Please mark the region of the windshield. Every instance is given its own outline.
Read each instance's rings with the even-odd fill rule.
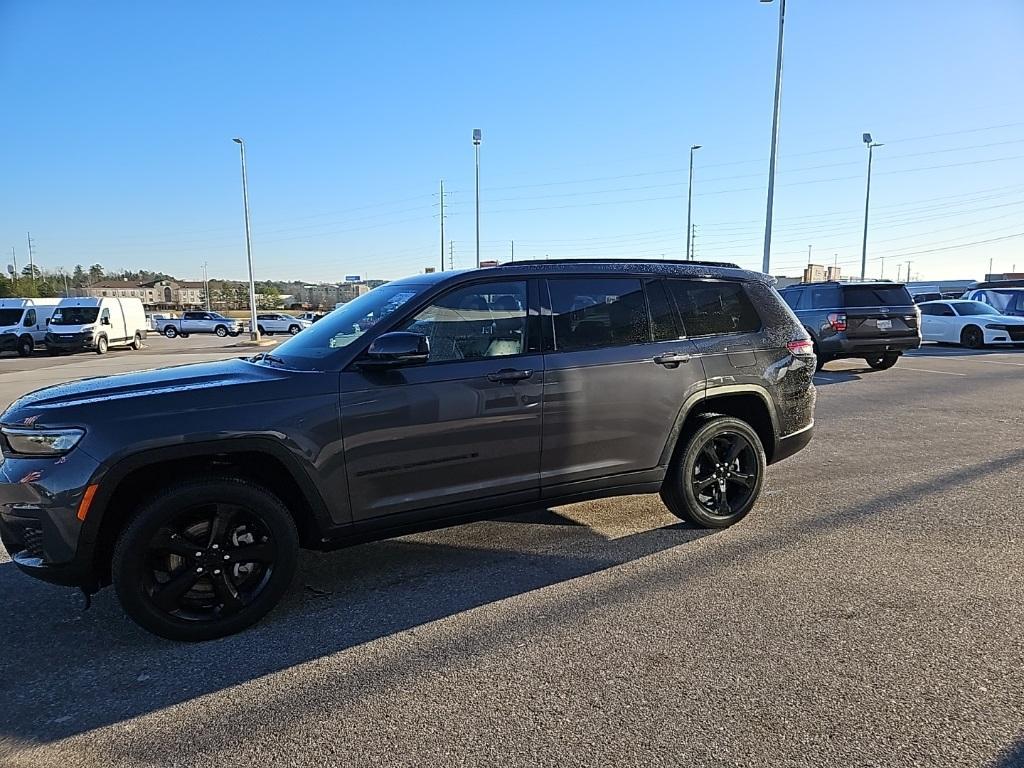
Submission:
[[[21,307],[14,309],[0,309],[0,326],[5,326],[14,325],[20,323],[24,311]]]
[[[308,329],[288,340],[275,351],[275,355],[293,365],[306,366],[354,343],[373,326],[385,319],[424,289],[424,285],[389,283],[372,290],[334,310]]]
[[[909,306],[914,303],[905,287],[901,285],[888,286],[884,285],[852,285],[844,287],[843,292],[845,300],[845,307]]]
[[[983,315],[996,315],[1000,314],[997,310],[989,305],[976,301],[963,301],[961,302],[952,302],[951,305],[958,315],[964,316]]]
[[[51,325],[81,325],[95,322],[99,313],[98,307],[64,307],[56,309],[51,319]]]

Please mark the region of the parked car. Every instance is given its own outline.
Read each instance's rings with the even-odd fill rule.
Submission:
[[[63,299],[54,310],[45,339],[48,354],[54,355],[64,352],[92,350],[99,354],[105,354],[112,346],[126,346],[136,350],[141,349],[148,332],[148,326],[141,300],[136,298],[108,298],[83,297]]]
[[[298,315],[297,314],[298,319],[306,321],[311,324],[316,322],[320,320],[324,315],[324,313],[318,312],[304,312]]]
[[[922,337],[925,341],[956,343],[968,348],[977,349],[989,344],[1024,343],[1024,317],[1004,315],[990,305],[977,301],[961,300],[927,302],[920,305]]]
[[[30,357],[35,348],[44,343],[48,324],[55,309],[62,299],[56,298],[10,298],[0,300],[0,351],[16,351],[20,357]]]
[[[186,338],[191,334],[211,333],[223,338],[228,336],[235,337],[243,332],[244,326],[241,320],[230,318],[215,312],[199,311],[186,311],[180,319],[166,318],[159,325],[160,332],[169,339],[179,336]]]
[[[905,286],[898,283],[885,282],[843,283],[833,281],[792,285],[780,293],[794,311],[813,340],[819,369],[830,360],[845,358],[863,358],[871,368],[880,370],[892,367],[906,350],[919,348],[921,341],[918,310]]]
[[[271,351],[253,356],[82,380],[26,394],[0,416],[5,470],[0,476],[0,537],[18,568],[42,579],[92,592],[111,582],[126,613],[146,629],[169,638],[200,640],[231,634],[256,622],[278,602],[295,573],[298,548],[329,549],[518,508],[624,494],[660,492],[670,512],[698,527],[724,528],[747,516],[765,483],[765,465],[790,457],[811,440],[815,398],[812,341],[764,274],[694,262],[631,263],[547,261],[411,277],[377,287]]]
[[[914,294],[912,298],[915,304],[919,304],[928,301],[938,300],[942,299],[942,294],[939,292],[927,292],[923,293]]]
[[[171,312],[169,313],[155,313],[149,316],[150,329],[159,333],[162,331],[162,321],[176,319],[179,317],[176,313]]]
[[[986,288],[974,289],[965,293],[963,299],[982,302],[989,305],[1004,315],[1024,317],[1024,288],[1016,287],[1006,288]]]
[[[288,333],[293,335],[312,325],[312,321],[305,320],[290,315],[278,313],[262,313],[257,315],[258,329],[261,335],[272,335],[276,333]]]

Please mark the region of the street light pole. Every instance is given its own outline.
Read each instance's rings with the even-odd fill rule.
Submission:
[[[785,8],[787,0],[779,0],[779,17],[775,89],[774,94],[773,114],[768,187],[766,213],[766,220],[763,255],[762,271],[767,274],[770,267],[770,253],[772,230],[773,204],[779,119],[781,96]],[[763,3],[769,3],[773,0],[759,0]]]
[[[702,145],[695,144],[690,146],[689,161],[689,178],[688,187],[687,210],[686,243],[686,260],[692,260],[693,256],[692,251],[691,217],[692,213],[692,191],[694,151],[701,148]]]
[[[482,133],[480,129],[473,129],[472,136],[472,142],[474,146],[475,154],[475,193],[476,203],[475,207],[476,227],[476,267],[479,268],[480,264],[480,146],[482,139]]]
[[[861,280],[864,281],[866,274],[866,249],[868,230],[869,205],[873,148],[884,145],[873,141],[870,133],[864,133],[862,138],[869,151],[868,160],[865,204],[864,223],[862,246]]]
[[[240,146],[245,229],[249,280],[249,292],[251,316],[250,321],[250,338],[257,343],[260,339],[257,316],[255,287],[253,274],[250,221],[247,187],[247,173],[244,141],[239,137],[232,140]]]

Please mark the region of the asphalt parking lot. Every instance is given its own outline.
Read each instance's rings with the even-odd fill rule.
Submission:
[[[0,549],[0,641],[2,645],[0,763],[13,766],[145,765],[546,766],[1024,766],[1024,350],[967,351],[928,346],[879,373],[853,361],[833,362],[820,374],[816,436],[807,450],[771,469],[762,499],[746,521],[713,534],[678,525],[655,496],[629,497],[549,509],[322,554],[305,553],[291,594],[265,621],[241,635],[199,645],[172,644],[149,635],[125,619],[108,589],[83,614],[79,595],[21,576]],[[0,359],[0,406],[34,387],[82,376],[247,354],[219,339],[152,340],[147,350],[62,358]]]

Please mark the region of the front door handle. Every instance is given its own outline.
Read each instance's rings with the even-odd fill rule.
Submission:
[[[655,363],[671,368],[677,367],[681,363],[686,363],[690,361],[692,355],[685,353],[666,353],[666,354],[655,356],[653,359]]]
[[[493,373],[487,374],[487,380],[494,382],[516,382],[530,378],[533,374],[532,370],[503,369]]]

